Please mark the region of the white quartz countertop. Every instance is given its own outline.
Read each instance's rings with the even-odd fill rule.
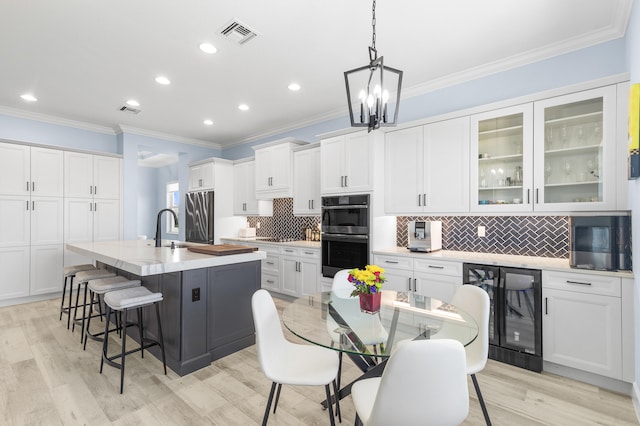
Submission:
[[[224,237],[220,240],[225,241],[236,242],[244,244],[250,244],[254,243],[261,244],[270,244],[280,246],[289,246],[301,248],[314,248],[321,249],[321,241],[308,241],[304,240],[288,241],[267,241],[268,237],[250,237],[246,238],[238,237]]]
[[[568,259],[528,256],[496,254],[488,253],[470,252],[443,250],[430,253],[411,252],[405,247],[390,247],[390,248],[378,250],[373,250],[373,254],[384,255],[405,256],[415,258],[427,258],[439,260],[454,261],[490,265],[557,271],[581,273],[629,278],[633,278],[633,273],[624,271],[601,271],[571,268]]]
[[[155,247],[154,240],[119,240],[88,243],[68,243],[66,247],[73,252],[89,257],[95,260],[140,276],[144,276],[233,264],[265,259],[267,254],[262,251],[256,251],[252,253],[218,256],[203,254],[192,252],[186,248]],[[202,244],[186,243],[190,245],[197,246]]]

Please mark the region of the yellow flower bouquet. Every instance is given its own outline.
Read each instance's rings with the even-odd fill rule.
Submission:
[[[360,294],[374,294],[378,293],[382,290],[382,286],[386,279],[384,275],[385,270],[377,265],[366,265],[365,269],[353,269],[349,272],[348,281],[354,285],[355,289],[352,291],[351,296],[354,297]]]

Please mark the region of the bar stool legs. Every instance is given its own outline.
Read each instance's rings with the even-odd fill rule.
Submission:
[[[162,293],[151,293],[146,287],[135,287],[106,293],[103,300],[106,306],[106,317],[100,368],[102,374],[104,364],[120,369],[120,391],[122,395],[124,388],[124,376],[126,355],[140,351],[143,358],[144,350],[157,345],[160,349],[164,372],[166,375],[166,362],[159,307],[159,303],[162,299]],[[120,354],[109,356],[108,349],[111,313],[122,312],[122,318],[120,322],[120,327],[123,332]],[[145,337],[142,319],[142,307],[155,305],[158,333],[157,340]],[[140,335],[140,346],[132,350],[126,351],[126,327],[137,325]],[[137,309],[137,323],[129,322],[127,314],[130,309]],[[121,362],[115,362],[119,357]]]
[[[64,268],[64,275],[63,288],[61,297],[60,312],[59,320],[62,320],[62,315],[67,313],[67,330],[70,326],[71,312],[73,305],[73,284],[76,274],[81,271],[92,270],[97,269],[93,264],[81,264],[77,265],[68,266]],[[69,283],[69,296],[68,305],[64,306],[67,287]]]

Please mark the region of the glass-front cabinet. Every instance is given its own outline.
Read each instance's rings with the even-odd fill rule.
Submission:
[[[475,115],[471,117],[471,130],[473,137],[471,147],[471,210],[487,212],[512,211],[530,211],[532,199],[531,191],[533,172],[533,111],[532,104],[526,104]]]
[[[615,168],[616,130],[615,126],[616,88],[611,86],[539,101],[534,104],[534,158],[535,170],[534,177],[535,199],[534,209],[539,211],[592,210],[615,209]]]
[[[616,126],[616,87],[609,86],[475,115],[471,119],[471,212],[571,211],[615,210],[616,206],[615,180]]]

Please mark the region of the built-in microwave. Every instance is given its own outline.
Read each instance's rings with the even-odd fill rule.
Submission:
[[[574,216],[569,218],[570,236],[570,266],[574,268],[616,271],[617,270],[631,270],[631,231],[630,216]]]

